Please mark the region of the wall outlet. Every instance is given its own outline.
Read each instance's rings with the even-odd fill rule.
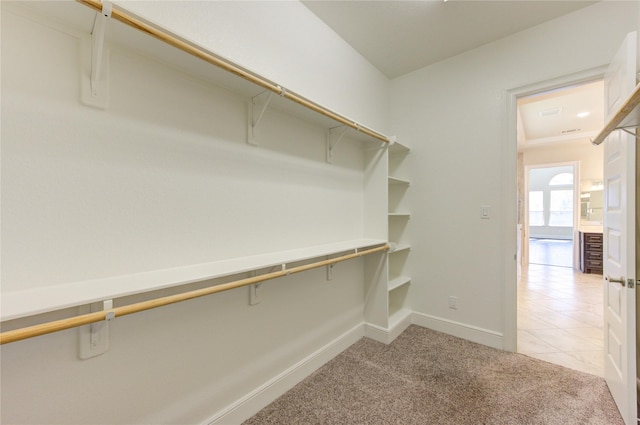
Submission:
[[[452,309],[457,309],[457,304],[458,298],[455,296],[450,296],[449,299],[449,308]]]

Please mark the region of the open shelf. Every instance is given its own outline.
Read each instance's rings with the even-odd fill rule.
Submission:
[[[166,269],[69,283],[20,291],[2,293],[1,305],[1,320],[5,321],[115,298],[198,282],[295,262],[387,244],[385,240],[367,239],[356,239],[292,250],[275,252]]]
[[[395,177],[389,176],[388,179],[388,184],[391,185],[403,185],[408,186],[411,184],[409,180],[397,178]]]
[[[407,146],[397,141],[392,143],[389,147],[389,153],[392,154],[406,154],[410,153],[410,148]]]
[[[411,216],[411,214],[407,212],[389,212],[388,215],[390,217],[401,217],[410,218]]]
[[[388,284],[388,291],[392,291],[403,286],[404,285],[408,284],[411,282],[411,278],[407,276],[400,276],[390,280]]]
[[[405,250],[409,250],[411,249],[411,245],[407,244],[395,244],[395,247],[392,246],[392,249],[388,252],[391,254],[404,251]]]
[[[229,91],[248,100],[264,92],[268,89],[233,72],[212,64],[201,57],[210,56],[272,85],[285,89],[271,98],[269,107],[328,129],[341,124],[355,127],[348,134],[348,138],[363,142],[386,143],[368,133],[373,133],[388,141],[389,137],[341,113],[291,90],[286,90],[287,84],[278,84],[211,51],[206,47],[184,38],[168,29],[144,20],[143,24],[162,34],[161,39],[113,17],[106,21],[105,46],[109,48],[123,49],[156,60]],[[73,29],[90,37],[97,11],[76,1],[39,1],[37,2],[16,2],[8,6],[8,10],[13,10],[50,20]],[[171,44],[172,40],[177,40],[178,44],[187,46],[188,51],[198,51],[199,57]],[[115,8],[126,16],[130,15],[125,5],[116,5]],[[134,19],[136,14],[130,14]]]

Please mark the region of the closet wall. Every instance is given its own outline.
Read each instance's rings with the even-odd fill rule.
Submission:
[[[508,145],[507,101],[510,90],[607,64],[624,36],[630,31],[638,29],[638,2],[602,2],[393,80],[391,88],[391,124],[400,140],[411,140],[412,212],[412,257],[425,260],[414,263],[410,297],[414,311],[415,322],[490,345],[510,348],[515,340],[505,341],[505,328],[514,327],[515,305],[516,263],[516,147]],[[490,219],[481,219],[481,206],[490,206]],[[458,296],[457,309],[448,308],[449,296]]]
[[[365,188],[367,181],[364,149],[380,145],[345,140],[337,147],[332,165],[325,162],[325,127],[270,108],[262,118],[257,147],[246,144],[246,98],[150,56],[130,51],[125,45],[109,45],[109,107],[104,110],[80,104],[84,39],[91,27],[93,12],[74,2],[63,3],[90,17],[82,28],[37,15],[39,5],[2,2],[2,291],[13,291],[298,248],[363,237],[384,237],[386,228],[375,235],[365,233]],[[206,423],[216,418],[226,423],[238,421],[363,335],[364,261],[360,259],[335,265],[331,281],[322,268],[262,284],[262,303],[250,307],[248,289],[244,288],[120,318],[111,322],[110,350],[97,357],[79,361],[76,328],[2,346],[1,423]],[[268,20],[263,4],[240,2],[181,2],[191,19],[207,13],[226,22],[206,27],[210,39],[233,41],[227,45],[212,46],[224,56],[234,56],[245,65],[311,98],[317,85],[323,88],[321,102],[378,130],[386,130],[387,81],[300,4],[291,2],[270,3]],[[150,1],[142,12],[165,8],[163,16],[151,18],[179,28],[186,18],[169,9],[178,3]],[[254,45],[245,40],[249,23],[263,23],[252,30]],[[29,318],[7,323],[5,328],[29,325]],[[281,47],[283,33],[298,43]],[[386,208],[379,209],[380,222],[386,220]],[[145,296],[133,296],[124,301],[137,301]],[[44,9],[63,5],[49,2]]]

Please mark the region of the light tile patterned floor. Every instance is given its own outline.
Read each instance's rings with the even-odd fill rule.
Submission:
[[[522,270],[522,275],[518,285],[518,317],[517,352],[567,367],[603,377],[604,362],[603,347],[603,284],[601,275],[585,274],[570,268],[533,264]]]

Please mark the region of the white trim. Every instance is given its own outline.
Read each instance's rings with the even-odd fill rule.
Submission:
[[[364,333],[364,325],[360,323],[273,378],[258,387],[222,410],[221,410],[202,423],[207,425],[222,424],[239,424],[252,416],[322,366],[363,337]]]
[[[467,340],[495,348],[499,349],[503,349],[504,335],[501,333],[470,325],[421,313],[414,312],[412,319],[413,324],[441,332]]]
[[[388,344],[390,339],[389,335],[390,333],[388,329],[382,327],[365,321],[364,326],[364,336],[366,337],[385,344]]]
[[[364,324],[364,336],[366,337],[385,344],[389,344],[401,334],[413,323],[412,316],[414,314],[411,310],[407,310],[406,314],[395,322],[388,328],[384,328],[374,324],[366,322]]]

